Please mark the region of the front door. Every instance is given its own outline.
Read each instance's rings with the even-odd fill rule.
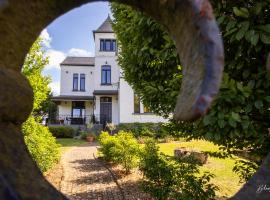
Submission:
[[[110,97],[101,97],[100,100],[100,123],[104,125],[106,125],[106,123],[111,123],[112,121],[112,98]]]

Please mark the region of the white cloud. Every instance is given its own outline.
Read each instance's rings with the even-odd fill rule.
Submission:
[[[51,83],[50,82],[49,87],[50,87],[52,91],[54,96],[60,95],[60,82],[58,81],[56,81]]]
[[[45,68],[46,70],[56,68],[56,69],[60,69],[60,63],[64,60],[66,56],[63,52],[52,49],[50,49],[46,52],[46,56],[50,57],[49,58],[49,63]]]
[[[47,29],[45,29],[41,32],[40,36],[42,39],[42,41],[45,47],[50,48],[51,47],[51,43],[52,39],[50,35],[49,34]]]
[[[93,53],[85,50],[83,49],[73,48],[68,51],[68,56],[72,56],[83,57],[89,57],[93,56]]]

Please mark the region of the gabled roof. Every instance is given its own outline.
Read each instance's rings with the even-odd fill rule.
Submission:
[[[64,61],[59,65],[63,66],[94,66],[95,64],[95,57],[66,57]]]
[[[93,31],[93,33],[112,33],[114,32],[112,28],[112,23],[113,23],[109,15],[108,15],[107,19],[104,21],[98,29]]]

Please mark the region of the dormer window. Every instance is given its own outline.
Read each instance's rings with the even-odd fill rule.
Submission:
[[[110,51],[115,52],[116,50],[116,40],[114,39],[101,39],[100,42],[100,51]]]

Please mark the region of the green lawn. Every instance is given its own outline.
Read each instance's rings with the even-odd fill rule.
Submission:
[[[61,146],[61,151],[62,153],[73,147],[82,145],[87,143],[87,141],[83,140],[68,138],[59,138],[57,139],[56,139],[58,144],[62,145]]]
[[[223,159],[209,156],[207,164],[206,164],[201,167],[200,167],[202,172],[205,171],[209,171],[215,175],[215,178],[212,180],[215,185],[219,187],[220,190],[216,192],[216,193],[219,198],[217,199],[226,199],[230,197],[236,193],[240,188],[243,184],[239,184],[239,180],[238,176],[234,173],[232,171],[235,162],[235,158],[229,158]],[[175,148],[180,147],[184,147],[188,149],[190,149],[202,151],[208,151],[213,153],[218,152],[219,152],[218,146],[214,145],[215,144],[205,141],[199,140],[195,140],[190,142],[170,143],[165,143],[159,144],[160,148],[160,151],[168,155],[173,155],[173,152]],[[228,197],[226,198],[220,198],[222,197]]]

